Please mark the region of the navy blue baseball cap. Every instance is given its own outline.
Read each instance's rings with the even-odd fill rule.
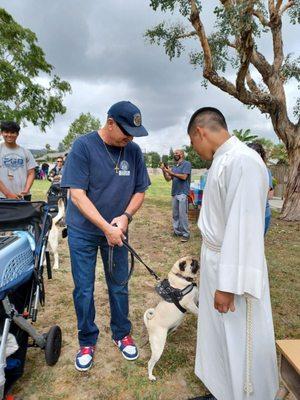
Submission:
[[[130,135],[136,137],[149,136],[147,131],[142,124],[142,119],[140,110],[133,104],[128,101],[120,101],[111,106],[107,114],[111,118],[116,122]]]

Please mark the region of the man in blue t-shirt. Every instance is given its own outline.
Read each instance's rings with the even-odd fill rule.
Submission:
[[[190,233],[188,222],[188,195],[190,187],[191,175],[191,163],[184,160],[184,152],[181,150],[174,150],[174,160],[176,164],[171,169],[166,165],[162,164],[162,169],[164,177],[167,181],[172,181],[172,206],[173,222],[174,236],[182,236],[181,241],[184,242],[189,241]]]
[[[108,289],[111,313],[111,327],[113,340],[127,360],[135,360],[138,356],[138,350],[130,335],[131,323],[128,318],[128,285],[124,283],[128,276],[128,256],[127,249],[121,245],[133,216],[141,206],[144,200],[146,188],[151,184],[139,145],[132,142],[133,138],[149,135],[142,124],[140,110],[130,102],[122,101],[113,105],[109,110],[105,126],[97,131],[82,136],[75,141],[67,159],[61,185],[70,189],[70,200],[68,204],[66,219],[73,278],[75,286],[73,296],[78,325],[78,336],[80,349],[76,356],[75,364],[76,370],[85,371],[92,367],[94,353],[99,331],[95,321],[94,291],[95,271],[98,247],[100,248]],[[113,278],[109,273],[109,246],[114,246],[113,257]]]

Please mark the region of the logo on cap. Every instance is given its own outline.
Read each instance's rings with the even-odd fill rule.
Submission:
[[[135,114],[133,118],[133,122],[136,127],[142,126],[141,125],[141,114],[137,113],[139,114]]]

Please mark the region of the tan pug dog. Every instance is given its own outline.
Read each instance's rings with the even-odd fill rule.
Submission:
[[[163,352],[168,332],[176,329],[181,323],[185,314],[177,308],[177,307],[174,303],[163,300],[154,308],[151,308],[146,311],[144,315],[144,322],[148,331],[150,345],[152,354],[148,364],[148,375],[150,380],[156,380],[156,379],[152,372],[155,365],[159,360]],[[197,275],[199,268],[199,262],[191,257],[190,256],[179,259],[174,265],[168,275],[168,279],[171,287],[182,290],[192,283],[196,281]],[[179,302],[182,307],[195,315],[198,315],[198,290],[197,286],[194,286],[191,291],[184,296]]]

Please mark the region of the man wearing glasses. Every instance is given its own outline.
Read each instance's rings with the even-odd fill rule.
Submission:
[[[30,190],[35,178],[35,171],[36,163],[30,151],[20,146],[16,143],[19,133],[20,127],[16,122],[10,121],[3,121],[1,124],[1,132],[4,142],[0,144],[0,198],[31,200]]]
[[[56,163],[55,167],[51,170],[47,179],[53,182],[59,183],[61,181],[63,170],[63,157],[58,157],[56,161]]]
[[[95,321],[94,293],[95,271],[98,248],[100,248],[108,289],[111,314],[111,328],[113,341],[127,361],[138,359],[138,350],[130,334],[131,324],[128,318],[129,307],[128,302],[128,285],[122,283],[128,278],[128,251],[122,244],[133,216],[141,206],[150,182],[141,150],[137,144],[133,143],[133,138],[149,135],[142,124],[140,109],[128,101],[121,101],[110,107],[104,127],[96,131],[83,135],[75,141],[66,161],[61,186],[69,188],[70,196],[68,204],[66,221],[68,228],[68,238],[74,284],[73,298],[77,317],[79,344],[80,348],[75,359],[75,368],[80,371],[86,371],[91,368],[99,331]],[[114,280],[108,272],[108,260],[109,246],[114,246],[113,259]],[[106,349],[100,343],[99,351],[105,353]]]

